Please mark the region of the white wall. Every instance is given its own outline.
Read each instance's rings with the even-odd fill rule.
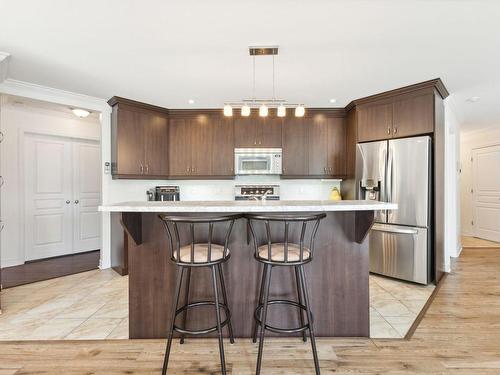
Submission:
[[[496,145],[500,145],[500,123],[499,126],[482,129],[475,131],[460,132],[460,146],[461,150],[460,159],[462,173],[461,174],[461,203],[462,213],[461,215],[462,235],[473,235],[473,228],[471,223],[473,219],[472,198],[471,190],[473,186],[472,173],[472,165],[471,158],[473,149],[478,148]]]
[[[23,188],[20,183],[22,179],[21,168],[23,136],[24,132],[31,132],[77,138],[100,139],[100,123],[96,120],[81,120],[72,115],[57,111],[26,105],[16,105],[10,101],[2,107],[0,122],[5,137],[1,147],[0,156],[1,163],[0,168],[5,181],[1,196],[1,209],[2,219],[5,225],[1,238],[1,266],[6,267],[24,263],[23,231],[21,219],[22,215],[22,200],[24,196]]]
[[[460,194],[459,190],[460,180],[460,176],[459,157],[460,153],[459,134],[460,124],[454,109],[453,97],[451,96],[445,100],[445,232],[445,269],[449,272],[451,268],[450,257],[457,257],[460,253],[461,246],[460,231]]]

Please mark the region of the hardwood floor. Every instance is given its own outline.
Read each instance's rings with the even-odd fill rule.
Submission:
[[[411,340],[351,339],[318,339],[318,349],[323,374],[500,374],[500,258],[496,249],[464,249],[451,274],[446,278],[434,301]],[[164,340],[108,340],[106,341],[12,342],[0,344],[0,374],[20,375],[25,374],[159,374],[165,346]],[[263,374],[314,374],[309,344],[293,339],[268,339],[264,348]],[[219,367],[216,341],[189,339],[182,347],[176,342],[173,347],[169,374],[215,374]],[[235,346],[226,341],[227,362],[229,373],[241,375],[254,374],[257,347],[248,340],[238,340]]]
[[[2,268],[1,273],[1,281],[4,289],[26,284],[55,278],[78,273],[87,271],[97,269],[99,265],[100,251],[96,250],[79,254],[69,255],[31,262],[16,266],[10,267]]]
[[[461,240],[463,248],[468,248],[466,247],[475,248],[500,248],[500,243],[487,240],[475,237],[467,236],[462,236]]]

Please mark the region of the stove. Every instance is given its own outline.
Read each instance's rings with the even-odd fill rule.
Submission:
[[[276,184],[246,184],[244,185],[235,185],[235,200],[260,200],[264,199],[269,200],[280,200],[279,191],[280,186]]]

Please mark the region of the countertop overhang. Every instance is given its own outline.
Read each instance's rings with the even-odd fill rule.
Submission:
[[[395,210],[398,208],[397,204],[376,201],[354,200],[333,201],[327,200],[282,200],[278,201],[183,201],[169,202],[147,201],[134,201],[117,203],[99,206],[99,211],[106,212],[173,212],[182,213],[218,212],[235,213],[262,212],[324,212],[347,211],[362,211]]]

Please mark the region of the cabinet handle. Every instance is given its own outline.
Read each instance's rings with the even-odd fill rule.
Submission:
[[[191,172],[194,173],[195,172],[195,168],[193,167],[191,167]]]
[[[260,144],[258,145],[261,145],[261,141],[257,142]]]
[[[149,174],[149,166],[150,165],[146,164],[146,174]]]
[[[388,135],[392,134],[391,133],[391,129],[392,128],[388,127],[387,132]]]
[[[186,172],[190,172],[190,168],[188,166],[186,169]]]
[[[66,200],[66,204],[70,204],[70,200]]]
[[[0,131],[0,143],[4,140],[4,136],[3,132]]]
[[[79,203],[79,200],[75,200],[74,203],[77,204]]]
[[[257,141],[255,139],[254,141],[254,145],[257,145]]]
[[[0,232],[3,231],[4,227],[4,224],[2,220],[0,220]]]
[[[0,186],[1,188],[4,184],[4,180],[3,176],[0,176]]]
[[[393,133],[396,134],[397,134],[397,130],[399,130],[395,127],[393,130]]]
[[[140,173],[143,174],[144,174],[144,168],[141,162],[140,167]]]

